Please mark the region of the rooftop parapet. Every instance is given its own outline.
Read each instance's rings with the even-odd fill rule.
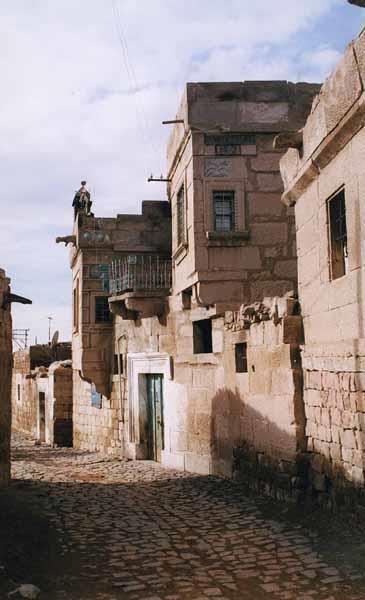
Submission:
[[[305,117],[308,113],[313,98],[313,94],[319,91],[321,85],[312,83],[293,83],[285,81],[246,81],[242,82],[210,83],[187,83],[176,119],[184,121],[175,125],[170,137],[167,150],[168,159],[170,164],[188,129],[205,132],[207,134],[219,134],[239,132],[246,133],[293,131],[301,127]]]
[[[299,197],[318,174],[365,124],[365,95],[364,91],[365,79],[365,30],[363,30],[357,39],[349,44],[344,55],[332,73],[326,80],[318,95],[314,99],[311,112],[301,133],[302,139],[302,146],[298,148],[290,139],[287,144],[288,150],[281,160],[280,167],[285,189],[283,200],[287,205],[293,205]],[[280,135],[278,142],[282,141]]]

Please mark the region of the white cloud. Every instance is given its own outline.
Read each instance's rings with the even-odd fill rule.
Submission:
[[[90,0],[86,3],[82,0],[3,0],[0,9],[0,71],[2,75],[0,156],[2,171],[0,265],[5,267],[12,278],[14,291],[30,296],[34,301],[33,307],[16,307],[14,313],[16,327],[29,326],[38,337],[47,338],[47,316],[51,314],[64,339],[70,334],[70,277],[67,252],[52,241],[56,236],[69,233],[72,226],[72,196],[81,179],[87,178],[94,196],[97,215],[106,216],[120,212],[138,212],[142,199],[165,198],[165,189],[159,184],[147,184],[146,179],[152,170],[156,175],[165,171],[165,143],[169,130],[161,126],[161,120],[175,116],[184,83],[191,80],[296,79],[298,75],[320,80],[337,58],[337,51],[328,46],[301,49],[294,46],[295,36],[310,30],[327,11],[335,8],[340,0],[307,0],[303,2],[288,0],[200,0],[138,0]],[[126,40],[130,67],[136,76],[139,91],[134,93],[126,70],[122,44]]]

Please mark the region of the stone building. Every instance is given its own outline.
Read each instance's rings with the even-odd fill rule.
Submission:
[[[6,276],[4,270],[0,269],[0,487],[9,483],[10,475],[10,440],[11,418],[11,386],[12,364],[12,328],[10,307],[10,303],[6,303],[6,297],[10,292],[9,285],[10,281]]]
[[[356,498],[364,484],[365,416],[364,263],[364,209],[362,198],[365,191],[364,161],[365,155],[365,113],[364,109],[365,59],[365,31],[348,47],[344,56],[315,99],[304,129],[286,140],[289,149],[281,161],[281,170],[285,185],[284,201],[289,206],[295,206],[298,252],[299,291],[306,340],[302,350],[307,447],[310,466],[310,479],[314,493],[322,503],[341,502],[352,497],[351,490]]]
[[[155,256],[163,257],[166,261],[171,255],[171,225],[170,208],[168,202],[157,202],[145,201],[142,205],[142,215],[119,215],[115,218],[97,218],[87,215],[81,208],[76,217],[73,236],[57,239],[71,245],[71,253],[70,257],[73,277],[73,327],[72,344],[73,366],[73,390],[74,406],[73,410],[74,446],[78,448],[110,452],[120,449],[123,435],[121,428],[123,420],[113,381],[117,366],[113,348],[113,322],[108,303],[110,265],[115,258],[134,268],[137,254],[148,257],[148,264],[153,262]],[[126,312],[130,311],[138,301],[138,294],[132,294],[126,303]]]
[[[297,398],[301,385],[296,352],[302,333],[300,318],[296,314],[295,294],[297,285],[294,215],[280,201],[282,186],[279,169],[282,151],[273,149],[274,136],[303,125],[319,86],[281,82],[247,82],[228,84],[187,84],[185,92],[168,145],[168,190],[172,214],[172,287],[168,297],[163,287],[157,303],[157,285],[144,286],[136,280],[131,292],[139,288],[139,304],[127,312],[131,291],[124,288],[125,268],[113,280],[109,304],[115,316],[114,343],[120,369],[119,402],[123,406],[124,450],[126,456],[159,460],[168,465],[204,474],[232,475],[234,448],[249,448],[249,454],[256,453],[277,461],[286,460],[294,471],[298,451],[304,448],[304,424],[301,405]],[[241,451],[237,453],[238,469],[248,457]],[[151,292],[155,294],[155,308],[151,303]]]
[[[72,428],[72,415],[73,407],[72,390],[71,345],[67,343],[59,343],[53,347],[46,345],[34,345],[27,349],[15,352],[13,356],[12,401],[12,426],[14,430],[28,433],[37,440],[48,444],[62,446],[72,446],[73,433]]]
[[[228,84],[188,84],[168,146],[168,202],[143,202],[141,215],[120,215],[115,219],[99,219],[79,211],[73,235],[59,240],[72,245],[74,328],[73,335],[74,443],[77,447],[120,452],[131,458],[149,458],[199,473],[215,473],[231,476],[233,470],[258,461],[269,472],[275,462],[289,478],[295,476],[298,452],[304,449],[304,426],[298,346],[302,339],[301,319],[298,315],[294,214],[280,202],[282,187],[278,165],[283,152],[272,147],[275,135],[302,128],[319,85],[278,82],[247,82]]]

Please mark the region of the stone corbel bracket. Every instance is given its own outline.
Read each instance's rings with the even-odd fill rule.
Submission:
[[[74,235],[69,235],[67,236],[60,236],[56,237],[56,243],[65,243],[65,246],[69,246],[67,245],[70,244],[75,247],[76,245],[76,236]]]
[[[32,304],[32,300],[29,299],[9,292],[5,292],[3,295],[3,301],[1,305],[1,309],[6,309],[8,305],[12,303],[31,304]]]
[[[299,150],[302,149],[303,143],[303,130],[299,130],[294,132],[286,132],[278,134],[274,139],[273,145],[274,149],[283,149],[294,148]]]

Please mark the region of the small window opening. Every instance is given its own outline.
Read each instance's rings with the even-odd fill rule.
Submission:
[[[100,409],[102,408],[102,396],[96,389],[95,384],[91,384],[91,406]]]
[[[235,345],[235,356],[236,372],[239,373],[247,373],[248,371],[247,354],[247,343],[239,343]]]
[[[214,223],[214,230],[220,232],[225,232],[234,231],[235,227],[235,191],[213,191],[213,201]]]
[[[18,403],[22,402],[21,401],[21,387],[19,383],[17,386],[17,395]]]
[[[184,189],[184,185],[182,185],[179,190],[177,194],[177,242],[178,246],[185,242],[185,212]]]
[[[77,279],[75,289],[74,287],[73,294],[73,319],[74,331],[78,333],[79,327],[79,279]]]
[[[108,297],[104,296],[95,296],[95,323],[103,323],[111,321],[111,314],[109,308]]]
[[[342,277],[348,272],[348,258],[347,235],[346,217],[345,190],[342,189],[327,201],[330,245],[330,276],[332,280]]]
[[[113,373],[114,375],[118,375],[119,374],[118,359],[118,354],[115,354],[114,357],[114,369]],[[124,356],[120,355],[120,373],[123,374],[123,357]]]
[[[203,353],[212,353],[212,324],[211,319],[202,319],[204,320],[194,321],[193,324],[193,350],[194,354]]]

